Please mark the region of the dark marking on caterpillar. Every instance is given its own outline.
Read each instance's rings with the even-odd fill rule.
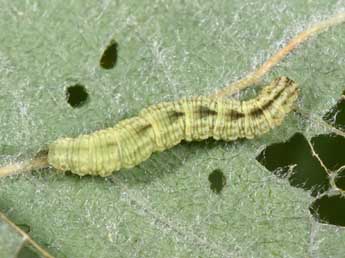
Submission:
[[[145,131],[150,129],[151,127],[152,129],[152,125],[148,123],[148,124],[143,125],[143,126],[138,129],[138,133],[140,133],[145,132]]]
[[[284,90],[284,88],[282,88],[274,97],[264,104],[261,108],[262,110],[266,110],[266,109],[270,108],[270,107],[281,95]]]
[[[253,109],[250,113],[251,116],[256,116],[254,117],[259,116],[263,114],[263,109],[260,107]]]
[[[271,99],[261,106],[260,106],[257,108],[253,109],[250,113],[250,115],[261,115],[265,110],[269,109],[274,102],[278,99],[283,91],[283,88],[281,91],[276,94],[276,96],[275,96]]]
[[[199,113],[201,118],[207,117],[210,116],[216,116],[217,114],[218,113],[214,110],[213,110],[206,106],[200,106],[195,112],[195,113]]]
[[[62,171],[69,170],[73,173],[80,175],[95,175],[106,176],[122,168],[129,168],[137,165],[151,156],[152,152],[163,151],[176,145],[183,140],[189,141],[205,139],[211,137],[217,140],[231,141],[240,138],[251,139],[264,133],[281,124],[284,118],[292,109],[298,97],[299,90],[296,83],[286,77],[279,77],[270,84],[264,87],[256,98],[244,101],[220,98],[197,97],[168,102],[163,102],[144,109],[135,117],[123,120],[118,123],[113,127],[95,132],[89,135],[82,135],[75,138],[65,138],[59,139],[49,145],[48,160],[49,164],[55,168]]]
[[[237,120],[238,119],[245,117],[245,114],[241,112],[239,112],[235,110],[231,110],[227,112],[226,115],[228,117],[231,119]]]
[[[172,110],[168,112],[168,117],[172,119],[179,119],[181,117],[185,116],[185,114],[186,113],[182,112]]]

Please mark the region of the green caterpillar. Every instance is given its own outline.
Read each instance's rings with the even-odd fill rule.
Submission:
[[[239,138],[251,138],[264,134],[270,129],[280,125],[287,113],[291,111],[298,96],[299,90],[296,83],[286,77],[279,77],[264,88],[256,98],[245,101],[240,101],[221,98],[197,97],[170,102],[163,102],[144,109],[135,117],[123,120],[113,127],[95,132],[89,135],[82,135],[76,138],[65,138],[59,139],[49,145],[48,162],[56,169],[64,171],[68,170],[79,175],[93,175],[106,176],[122,168],[130,168],[149,158],[153,152],[165,150],[176,145],[182,140],[190,141],[201,140],[211,137],[218,140],[230,141]]]

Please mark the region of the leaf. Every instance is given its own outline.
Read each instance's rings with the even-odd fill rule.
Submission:
[[[26,2],[5,0],[0,11],[0,85],[0,164],[6,164],[22,155],[29,157],[58,137],[74,136],[112,125],[123,118],[132,116],[148,105],[187,96],[210,94],[222,86],[242,77],[262,63],[290,38],[313,22],[332,15],[343,7],[341,2],[303,1],[276,2],[258,1],[134,1],[52,1]],[[123,170],[106,179],[60,174],[51,169],[0,179],[0,207],[14,222],[30,225],[30,236],[56,257],[295,257],[342,257],[345,234],[343,228],[321,224],[310,216],[309,206],[313,199],[308,192],[291,186],[287,180],[278,178],[256,161],[256,157],[265,146],[287,140],[296,132],[301,132],[308,139],[327,130],[319,124],[291,114],[280,127],[258,139],[226,143],[209,140],[195,143],[183,143],[166,152],[154,154],[149,160],[130,170]],[[302,94],[298,109],[320,119],[336,102],[344,89],[345,69],[343,54],[345,50],[345,26],[338,26],[299,47],[263,79],[267,82],[280,75],[288,76],[300,84]],[[82,85],[90,98],[81,106],[74,108],[66,101],[66,90],[73,85]],[[116,64],[112,69],[105,70],[100,65],[100,58],[113,38],[119,45]],[[215,170],[221,170],[226,179],[226,184],[219,194],[212,191],[208,177]],[[8,236],[16,249],[20,245],[15,235],[10,235],[7,230],[0,233],[0,239]]]
[[[8,219],[4,214],[0,212],[0,246],[0,255],[3,257],[36,258],[38,257],[49,258],[54,258],[38,244],[27,234],[26,230],[30,230],[29,226],[25,224],[21,224],[17,225]]]
[[[0,220],[0,253],[1,257],[16,257],[18,251],[23,243],[24,242],[22,237],[16,232],[7,224],[4,221]]]

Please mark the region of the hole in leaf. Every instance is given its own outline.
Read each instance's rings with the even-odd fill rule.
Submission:
[[[345,91],[344,91],[340,100],[338,100],[337,104],[328,111],[323,117],[324,120],[328,123],[339,129],[345,129]]]
[[[319,193],[324,192],[330,188],[329,179],[328,175],[324,168],[321,165],[317,158],[313,156],[310,146],[304,135],[300,133],[296,133],[286,142],[276,143],[269,146],[258,155],[256,159],[269,170],[279,177],[288,178],[289,182],[292,186],[307,190],[311,190],[311,195],[315,196]]]
[[[110,43],[105,50],[100,60],[100,66],[105,69],[111,69],[116,65],[118,57],[118,45],[116,41],[115,40],[111,40]]]
[[[311,205],[309,209],[314,218],[319,221],[323,223],[331,224],[341,226],[345,226],[345,201],[344,197],[340,195],[336,195],[332,196],[325,195],[320,198],[315,200]]]
[[[77,84],[67,88],[66,95],[67,102],[73,107],[75,108],[80,107],[88,100],[88,94],[84,86],[79,84]]]
[[[312,138],[311,142],[315,151],[323,162],[324,165],[329,169],[334,171],[338,169],[345,164],[345,157],[344,159],[345,151],[345,138],[341,136],[334,134],[325,134],[323,135],[319,135]]]
[[[226,178],[223,173],[220,169],[216,169],[209,175],[208,179],[210,183],[210,189],[214,192],[218,194],[222,191],[223,188],[226,184]]]
[[[335,185],[340,189],[344,191],[345,191],[345,168],[342,168],[339,172],[338,170],[336,177],[334,179]]]

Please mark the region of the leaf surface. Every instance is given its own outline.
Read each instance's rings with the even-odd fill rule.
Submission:
[[[30,157],[58,137],[75,136],[113,125],[121,119],[135,115],[146,106],[166,100],[172,100],[187,96],[206,95],[245,75],[262,63],[292,37],[312,23],[320,21],[345,8],[342,1],[221,1],[78,1],[16,1],[2,0],[0,12],[0,163],[5,164],[23,157]],[[277,177],[256,161],[256,156],[268,145],[289,139],[297,131],[309,138],[326,130],[319,124],[291,114],[280,127],[259,138],[250,141],[220,142],[209,140],[201,142],[183,143],[170,150],[155,154],[147,161],[130,170],[122,170],[108,178],[82,177],[59,174],[53,169],[0,179],[0,209],[16,223],[24,223],[30,226],[31,237],[56,257],[334,257],[341,257],[344,252],[345,233],[342,228],[321,224],[312,218],[308,208],[313,199],[308,191],[291,186],[286,179]],[[278,76],[285,75],[298,82],[302,89],[298,108],[314,117],[322,117],[335,103],[344,89],[345,73],[345,25],[340,25],[307,42],[281,62],[263,81],[268,82]],[[23,242],[0,220],[0,257],[12,257]],[[89,99],[76,109],[66,101],[66,89],[74,84],[85,87]],[[102,54],[113,39],[118,43],[118,54],[115,67],[105,70],[99,65]],[[226,184],[218,194],[211,190],[209,176],[215,170],[220,170],[226,178]],[[253,94],[255,90],[250,89],[246,93]]]

